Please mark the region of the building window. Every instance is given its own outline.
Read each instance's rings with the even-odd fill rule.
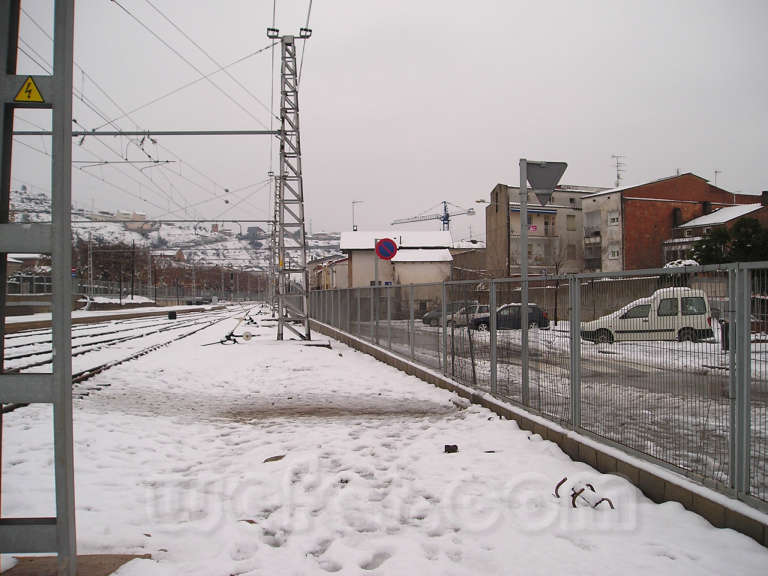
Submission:
[[[620,250],[616,247],[610,247],[609,250],[609,256],[608,254],[609,259],[616,259],[620,258]]]
[[[569,198],[569,203],[571,206],[575,206],[576,204],[576,199],[574,198]]]
[[[576,245],[574,244],[568,244],[567,246],[566,253],[566,257],[568,260],[572,260],[576,259]]]
[[[533,251],[533,246],[532,244],[528,244],[528,256],[529,258],[532,257]]]
[[[576,219],[575,215],[567,215],[567,230],[570,231],[575,231],[576,229]]]
[[[692,235],[692,231],[689,227],[689,229],[686,229],[684,233],[685,237],[691,237]]]
[[[618,211],[611,211],[608,213],[609,225],[618,225],[619,223],[619,215]]]
[[[709,235],[711,232],[711,227],[705,227],[703,230],[703,234],[705,235]]]

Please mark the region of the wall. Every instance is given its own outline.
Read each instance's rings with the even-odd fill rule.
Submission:
[[[608,272],[619,271],[623,269],[623,236],[621,192],[606,194],[593,198],[583,198],[582,207],[584,214],[595,211],[600,211],[601,253],[601,270]],[[619,220],[617,224],[610,224],[610,213],[618,213]],[[615,258],[611,257],[611,248],[618,249],[619,255]]]
[[[486,269],[492,277],[506,277],[509,273],[510,262],[509,253],[509,234],[510,216],[508,208],[509,202],[509,188],[503,184],[497,184],[492,191],[490,197],[490,203],[486,208]]]
[[[369,287],[374,280],[375,273],[374,268],[375,260],[378,260],[378,267],[379,281],[383,284],[386,282],[394,282],[394,275],[393,266],[390,262],[379,259],[375,254],[374,250],[353,250],[349,251],[349,265],[348,269],[349,287]]]
[[[486,248],[473,248],[471,249],[451,249],[453,260],[451,272],[451,280],[477,279],[485,277],[486,265]]]
[[[402,285],[430,283],[433,282],[442,282],[449,279],[451,271],[451,262],[398,262],[394,264],[394,284]]]

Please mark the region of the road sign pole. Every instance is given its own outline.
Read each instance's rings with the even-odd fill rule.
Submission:
[[[372,293],[372,304],[374,308],[374,342],[378,345],[378,326],[379,322],[378,305],[379,268],[378,265],[379,256],[377,253],[377,249],[378,239],[374,239],[374,289]]]
[[[529,401],[528,322],[528,229],[527,206],[528,195],[527,188],[527,160],[523,158],[519,160],[520,180],[520,271],[522,284],[521,289],[521,307],[520,311],[521,325],[521,357],[522,369],[521,380],[523,405],[528,406]]]

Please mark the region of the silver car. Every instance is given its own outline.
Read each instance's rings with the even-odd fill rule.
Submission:
[[[465,326],[470,323],[473,319],[479,315],[489,315],[489,305],[476,304],[463,307],[453,314],[449,316],[449,325],[452,325],[456,327]]]

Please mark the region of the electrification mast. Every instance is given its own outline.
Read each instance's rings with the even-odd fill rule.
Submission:
[[[274,28],[267,28],[268,38],[281,38],[281,50],[280,165],[278,185],[277,236],[278,340],[283,340],[285,327],[303,340],[311,340],[309,320],[309,279],[307,265],[307,255],[300,140],[296,40],[301,39],[306,41],[311,35],[311,30],[301,27],[298,38],[292,35],[279,36],[279,31]]]

